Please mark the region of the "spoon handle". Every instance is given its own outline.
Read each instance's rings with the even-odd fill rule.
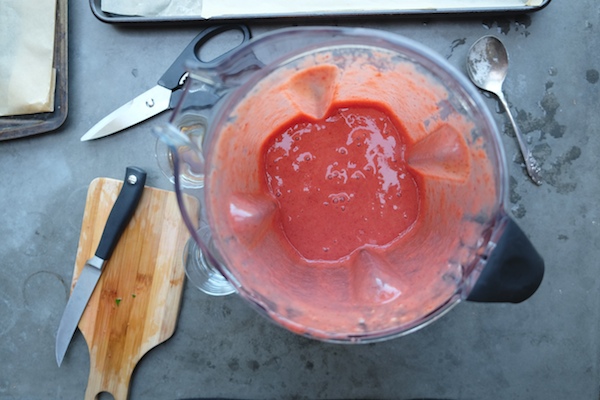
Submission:
[[[531,152],[528,148],[520,130],[517,125],[515,120],[509,108],[508,104],[502,91],[501,90],[496,93],[506,112],[512,125],[514,131],[523,157],[524,159],[527,171],[532,181],[538,185],[542,185],[541,169]]]

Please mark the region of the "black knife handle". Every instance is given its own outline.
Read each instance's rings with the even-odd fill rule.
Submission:
[[[127,167],[125,177],[122,188],[110,213],[97,249],[95,255],[104,260],[109,259],[125,228],[131,219],[136,209],[143,192],[146,178],[146,172],[138,167]]]

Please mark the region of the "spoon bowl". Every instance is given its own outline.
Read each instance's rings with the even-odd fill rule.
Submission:
[[[509,62],[507,50],[501,41],[497,38],[493,36],[484,36],[475,42],[470,49],[467,58],[467,72],[472,82],[481,89],[492,93],[497,96],[505,110],[513,127],[521,152],[523,156],[528,174],[534,183],[541,185],[542,181],[539,165],[528,148],[523,136],[512,115],[502,89],[504,81],[507,75]]]

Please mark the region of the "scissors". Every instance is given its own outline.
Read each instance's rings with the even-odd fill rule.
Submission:
[[[82,142],[107,136],[130,127],[175,107],[182,95],[185,81],[188,75],[187,67],[190,62],[195,62],[207,67],[211,65],[215,65],[230,52],[251,39],[249,28],[243,25],[224,25],[220,26],[212,26],[204,30],[193,39],[158,81],[157,85],[128,102],[105,117],[96,124],[81,137]],[[243,40],[233,48],[209,62],[205,62],[200,59],[200,50],[210,39],[227,31],[237,30],[243,34]],[[202,99],[212,104],[219,98]]]

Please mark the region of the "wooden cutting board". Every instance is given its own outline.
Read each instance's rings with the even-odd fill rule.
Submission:
[[[185,275],[182,257],[185,244],[189,236],[181,217],[174,193],[158,189],[146,187],[133,217],[119,241],[110,259],[106,262],[100,279],[80,321],[79,328],[87,343],[90,354],[90,372],[85,399],[95,399],[100,392],[110,392],[116,400],[127,400],[131,375],[140,358],[154,347],[170,338],[174,332],[179,309]],[[73,287],[86,261],[94,254],[110,212],[122,186],[122,181],[106,178],[97,178],[91,183],[88,191],[74,273]]]

